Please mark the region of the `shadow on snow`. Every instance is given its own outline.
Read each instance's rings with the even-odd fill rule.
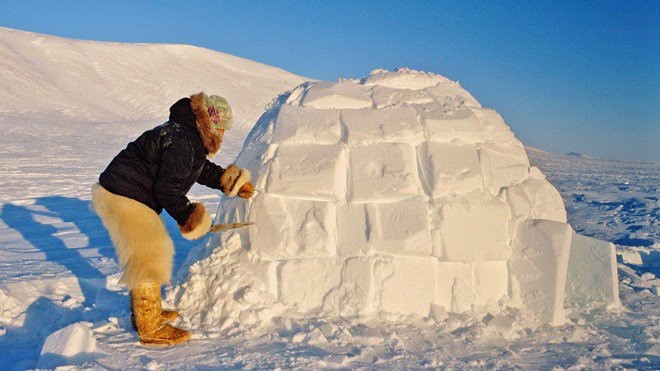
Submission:
[[[107,232],[100,219],[90,208],[90,201],[60,196],[50,196],[37,199],[35,204],[47,210],[34,210],[28,207],[8,203],[0,206],[0,219],[10,228],[18,232],[28,242],[46,256],[43,260],[61,265],[71,272],[77,281],[84,299],[81,307],[67,308],[45,296],[38,297],[30,304],[24,314],[25,318],[22,327],[7,328],[4,336],[0,336],[0,346],[3,350],[0,360],[0,369],[19,369],[32,368],[36,365],[41,347],[46,336],[59,329],[76,322],[83,321],[93,322],[105,319],[110,315],[121,316],[128,316],[128,300],[126,292],[111,291],[107,287],[107,276],[80,253],[86,249],[97,249],[99,257],[115,259],[114,249]],[[57,234],[62,231],[54,225],[37,221],[41,216],[60,219],[65,223],[72,223],[88,241],[86,246],[69,248]],[[168,216],[164,218],[166,226],[174,242],[176,249],[174,265],[175,272],[182,264],[189,250],[199,242],[182,239],[175,221]],[[39,272],[33,272],[34,276],[39,276]],[[127,321],[127,331],[130,325]]]

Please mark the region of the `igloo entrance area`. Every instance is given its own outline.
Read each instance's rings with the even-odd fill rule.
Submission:
[[[188,326],[226,326],[234,321],[253,324],[286,313],[338,316],[355,316],[381,313],[431,315],[434,311],[463,312],[479,307],[517,307],[544,323],[562,324],[566,305],[601,304],[619,306],[614,244],[576,234],[567,222],[563,200],[539,169],[530,166],[524,147],[494,110],[484,108],[460,85],[441,76],[408,70],[376,71],[362,81],[308,82],[276,100],[253,128],[236,163],[254,173],[256,192],[252,200],[223,199],[218,214],[219,222],[254,221],[254,226],[217,235],[189,256],[186,280],[172,291],[177,305],[190,317]]]

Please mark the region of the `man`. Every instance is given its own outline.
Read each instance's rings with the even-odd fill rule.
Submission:
[[[219,96],[207,96],[203,92],[181,99],[171,106],[169,120],[165,123],[145,132],[117,155],[99,177],[99,182],[92,187],[92,205],[108,231],[115,247],[120,264],[124,270],[122,281],[130,289],[132,318],[142,344],[175,345],[187,341],[191,335],[188,331],[168,325],[179,316],[176,311],[163,311],[161,305],[161,285],[168,283],[171,277],[174,251],[173,243],[159,214],[165,209],[176,221],[184,238],[193,240],[200,238],[210,231],[211,217],[201,203],[191,203],[186,194],[195,182],[220,190],[229,196],[251,197],[254,190],[248,170],[232,165],[224,169],[207,159],[219,152],[225,130],[231,127],[233,116],[227,101]]]

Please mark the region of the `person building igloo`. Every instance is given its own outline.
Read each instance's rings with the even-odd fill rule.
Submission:
[[[121,281],[129,287],[132,327],[137,331],[141,344],[176,345],[189,341],[192,333],[169,324],[180,316],[178,312],[163,309],[161,303],[161,285],[169,283],[173,264],[174,245],[159,214],[165,209],[176,221],[183,237],[192,240],[199,239],[209,232],[212,219],[202,203],[190,201],[186,195],[195,182],[221,191],[229,196],[252,197],[253,190],[249,171],[231,165],[224,169],[206,158],[215,156],[220,150],[225,131],[231,127],[233,115],[228,103],[223,97],[201,93],[180,99],[170,107],[169,121],[143,133],[115,156],[99,177],[99,182],[92,186],[92,205],[109,233],[117,254],[119,262],[124,271]]]
[[[568,223],[562,198],[537,167],[530,166],[524,147],[494,110],[484,108],[456,82],[435,74],[403,69],[395,71],[376,70],[364,79],[305,83],[274,101],[249,134],[235,163],[256,175],[254,198],[247,200],[226,199],[221,202],[217,222],[253,221],[249,229],[229,231],[213,238],[191,254],[183,271],[189,275],[173,292],[176,305],[191,313],[189,326],[261,321],[280,311],[348,316],[381,313],[431,315],[436,311],[463,312],[479,308],[518,307],[545,323],[562,324],[565,304],[591,302],[618,305],[618,297],[614,245],[575,234]],[[220,287],[211,287],[217,282],[226,282]]]

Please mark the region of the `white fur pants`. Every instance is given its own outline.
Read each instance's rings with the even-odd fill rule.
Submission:
[[[132,199],[111,193],[97,183],[92,186],[92,207],[100,217],[112,240],[121,266],[125,270],[121,281],[132,289],[143,283],[149,283],[164,284],[169,283],[172,271],[174,250],[173,243],[167,231],[163,220],[157,213],[147,206]]]

